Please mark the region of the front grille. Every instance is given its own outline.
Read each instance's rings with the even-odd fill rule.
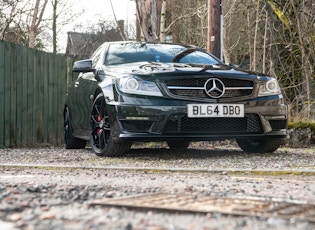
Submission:
[[[203,133],[216,135],[220,134],[243,133],[263,133],[263,128],[261,124],[259,116],[255,114],[247,114],[242,118],[189,118],[184,114],[177,114],[175,115],[171,115],[168,120],[163,133],[168,134],[186,133],[193,134],[203,134]]]
[[[170,91],[173,95],[180,96],[188,97],[201,98],[209,98],[209,97],[205,92],[203,89],[198,90],[186,89],[170,89]],[[246,89],[240,90],[230,90],[226,89],[225,94],[221,97],[224,98],[231,98],[247,96],[251,95],[252,91],[253,90],[249,89],[245,90]]]
[[[171,94],[178,96],[198,98],[209,98],[209,96],[205,93],[204,88],[205,83],[210,78],[194,78],[190,77],[192,78],[188,78],[174,79],[166,80],[165,82]],[[225,87],[225,94],[220,98],[229,98],[242,97],[251,95],[253,91],[254,83],[252,80],[248,80],[231,78],[219,78],[223,83]]]

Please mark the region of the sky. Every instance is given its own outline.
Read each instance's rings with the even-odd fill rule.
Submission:
[[[113,17],[113,12],[111,7],[110,0],[70,0],[75,2],[74,6],[74,10],[78,12],[84,9],[85,13],[74,19],[74,23],[83,23],[94,20],[97,21],[97,19],[101,17],[108,18]],[[135,1],[127,0],[112,0],[113,7],[118,20],[123,20],[128,21],[132,18],[135,18]]]
[[[68,0],[73,3],[73,12],[82,12],[84,9],[84,12],[80,14],[65,26],[63,27],[62,32],[62,37],[59,41],[60,49],[61,52],[65,52],[65,48],[67,36],[67,32],[71,31],[84,32],[76,28],[76,25],[80,25],[88,27],[89,25],[93,25],[93,23],[97,23],[100,19],[106,19],[114,21],[113,11],[109,0]],[[112,0],[113,7],[117,18],[117,20],[124,20],[126,25],[135,22],[135,1],[127,0]]]

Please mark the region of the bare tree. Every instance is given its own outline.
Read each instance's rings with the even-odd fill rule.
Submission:
[[[73,15],[71,9],[70,11],[66,0],[52,0],[50,1],[53,7],[53,12],[51,16],[47,11],[47,7],[48,0],[43,1],[37,0],[35,1],[17,0],[15,1],[0,1],[0,38],[6,40],[38,49],[44,49],[44,43],[53,47],[53,52],[56,53],[58,39],[57,38],[61,26],[69,22]],[[53,42],[50,41],[51,37],[47,36],[52,31]],[[52,21],[52,27],[50,24]]]
[[[207,34],[205,33],[207,29],[207,0],[196,0],[198,1],[184,0],[136,0],[137,18],[138,25],[141,33],[138,38],[148,41],[161,41],[165,42],[167,36],[170,36],[174,42],[188,43],[197,45],[206,46]]]
[[[207,0],[198,0],[194,1],[186,0],[168,0],[168,10],[166,15],[167,23],[166,34],[172,36],[173,42],[191,44],[199,46],[205,48],[207,47],[207,37],[208,23],[207,17],[208,13]]]
[[[315,118],[314,66],[315,64],[315,32],[314,28],[315,18],[315,2],[304,0],[270,0],[266,1],[248,0],[227,0],[223,2],[224,26],[224,54],[226,59],[230,62],[245,64],[248,63],[251,69],[268,73],[276,76],[283,87],[286,100],[290,106],[290,113],[292,117],[297,117],[307,119]]]
[[[165,42],[166,40],[167,29],[166,26],[166,16],[167,2],[168,1],[164,0],[162,2],[161,12],[160,29],[160,41]]]
[[[261,12],[260,11],[260,0],[257,0],[256,7],[255,26],[254,34],[253,45],[253,53],[252,57],[253,57],[251,64],[252,69],[255,71],[257,70],[257,56],[256,51],[257,53],[257,47],[258,39],[257,41],[258,32],[260,17]]]
[[[150,1],[142,0],[136,0],[137,20],[140,30],[140,40],[150,41],[154,41],[158,40],[158,29],[157,8],[158,8],[156,0],[148,0]]]
[[[50,38],[49,44],[51,44],[53,48],[53,53],[57,53],[59,43],[57,42],[59,41],[58,37],[63,36],[64,36],[61,32],[63,27],[68,24],[78,15],[82,13],[81,11],[77,12],[73,12],[73,3],[66,0],[50,0],[50,2],[52,6],[52,14],[50,15],[48,11],[48,16],[46,20],[48,20],[49,24],[48,29],[51,30],[52,38],[52,42]]]
[[[223,9],[227,9],[224,11],[223,20],[224,27],[223,34],[224,41],[223,44],[223,55],[225,62],[229,64],[234,62],[232,54],[235,52],[235,47],[237,47],[238,46],[240,42],[241,36],[238,31],[233,29],[234,21],[236,20],[235,18],[235,14],[237,14],[237,8],[238,10],[237,3],[236,5],[237,0],[233,0],[228,2],[229,6],[229,8],[224,8],[223,6]],[[233,33],[234,36],[229,36]],[[244,39],[243,35],[241,39]]]
[[[312,102],[312,96],[314,93],[314,86],[313,82],[314,74],[314,68],[315,60],[311,58],[314,57],[314,49],[312,54],[309,49],[311,42],[314,43],[314,31],[315,16],[314,14],[315,6],[310,5],[305,1],[301,1],[297,5],[295,1],[291,0],[290,3],[294,15],[298,15],[294,18],[296,27],[292,30],[297,32],[295,32],[297,41],[297,45],[300,51],[300,59],[301,71],[304,83],[303,90],[305,94],[305,99],[303,99],[303,103],[307,119],[315,118],[315,113],[312,117],[311,112],[311,108],[313,102],[315,106],[315,101]],[[303,17],[299,17],[302,13]],[[313,26],[313,29],[309,29]],[[314,11],[309,11],[311,9]],[[315,100],[315,96],[313,99]]]
[[[150,40],[150,37],[148,32],[147,23],[146,25],[147,17],[147,13],[145,5],[145,0],[136,0],[136,4],[137,18],[137,22],[139,26],[140,36],[140,40]],[[139,37],[138,35],[137,37]]]
[[[0,39],[3,40],[8,40],[12,42],[19,43],[21,43],[21,40],[24,40],[25,36],[24,30],[23,27],[23,19],[22,21],[23,16],[27,11],[27,4],[25,1],[21,0],[18,0],[14,1],[0,1]]]
[[[17,13],[16,9],[19,1],[13,2],[10,4],[4,1],[3,1],[1,2],[0,3],[0,7],[2,10],[0,16],[1,27],[0,32],[0,36],[1,40],[3,40],[8,29],[10,25],[14,19],[16,13]]]
[[[36,38],[40,24],[42,21],[43,17],[46,7],[48,0],[42,0],[43,2],[41,5],[41,0],[35,0],[34,8],[33,9],[28,16],[29,16],[30,22],[28,29],[29,47],[34,48],[35,48],[36,42]]]
[[[57,12],[58,0],[52,0],[53,12],[52,25],[53,41],[53,53],[56,54],[57,52],[57,26],[58,14]]]
[[[117,27],[117,28],[122,39],[122,40],[126,40],[126,37],[124,33],[123,28],[121,28],[120,24],[117,19],[116,14],[114,10],[113,3],[112,5],[112,0],[110,0],[110,2],[112,10],[114,17]]]

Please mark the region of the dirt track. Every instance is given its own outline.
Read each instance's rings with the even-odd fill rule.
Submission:
[[[0,180],[0,227],[7,226],[3,229],[151,229],[265,229],[269,228],[280,229],[311,229],[315,228],[313,221],[300,217],[285,218],[273,216],[245,215],[226,215],[221,211],[204,213],[169,211],[146,208],[140,209],[90,204],[99,200],[120,198],[150,194],[160,194],[191,195],[197,198],[201,196],[224,198],[238,197],[248,199],[254,198],[273,199],[315,205],[315,160],[314,149],[291,149],[283,148],[272,154],[245,154],[232,145],[214,146],[208,143],[195,143],[187,151],[180,153],[173,152],[162,145],[147,146],[136,145],[127,156],[120,158],[100,158],[96,156],[87,148],[83,150],[65,150],[61,148],[7,149],[0,150],[1,175]]]

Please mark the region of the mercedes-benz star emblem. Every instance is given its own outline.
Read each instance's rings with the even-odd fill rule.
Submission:
[[[213,98],[219,98],[223,96],[225,92],[225,87],[222,81],[216,78],[211,78],[207,80],[204,86],[206,94],[210,97]]]

